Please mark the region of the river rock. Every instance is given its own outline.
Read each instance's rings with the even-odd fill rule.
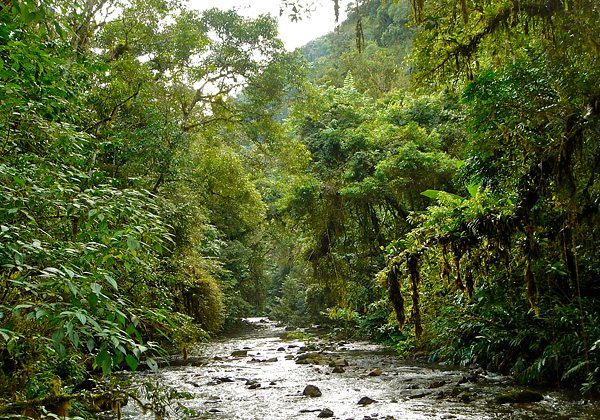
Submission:
[[[430,383],[428,387],[429,389],[433,389],[441,387],[445,385],[447,383],[444,381],[434,381]]]
[[[416,393],[409,396],[408,395],[408,399],[417,399],[425,397],[431,394],[431,392],[419,392],[421,393]]]
[[[246,349],[242,350],[236,350],[231,353],[231,356],[236,357],[243,357],[247,356],[248,350]]]
[[[323,356],[319,353],[313,352],[309,352],[307,353],[299,354],[296,358],[296,363],[299,364],[322,364],[326,362],[323,358]]]
[[[298,351],[299,352],[303,353],[308,352],[313,352],[317,350],[317,346],[313,344],[309,345],[300,347]]]
[[[380,369],[376,368],[372,370],[366,375],[372,377],[380,376],[382,375],[382,371]]]
[[[313,385],[307,385],[303,391],[303,395],[305,396],[314,397],[321,397],[322,393],[319,388]]]
[[[472,399],[472,395],[471,393],[467,391],[464,391],[458,395],[458,398],[460,402],[467,403],[471,401]]]
[[[322,410],[321,411],[317,417],[322,418],[329,418],[334,416],[334,415],[333,411],[327,408],[326,408]]]
[[[341,366],[335,366],[333,370],[332,369],[332,373],[344,373],[345,371],[343,367]]]
[[[349,364],[347,360],[343,358],[337,358],[330,362],[330,366],[333,367],[338,367],[336,366],[343,367],[348,366]]]
[[[542,394],[538,392],[525,389],[526,390],[514,390],[506,392],[503,392],[495,396],[494,401],[501,404],[510,403],[532,403],[542,401],[544,398]]]
[[[377,402],[377,401],[370,398],[371,397],[364,396],[359,400],[357,404],[364,406],[369,405],[373,403]]]

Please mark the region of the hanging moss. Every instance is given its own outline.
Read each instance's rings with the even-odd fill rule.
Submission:
[[[393,306],[399,326],[399,329],[403,329],[406,321],[404,302],[398,277],[401,270],[399,262],[395,260],[392,264],[389,265],[386,271],[386,280],[387,282],[389,299]]]
[[[419,291],[420,275],[418,266],[419,260],[417,254],[412,253],[407,256],[407,264],[412,293],[412,316],[415,327],[415,335],[418,341],[420,340],[423,332],[422,324],[419,301]]]

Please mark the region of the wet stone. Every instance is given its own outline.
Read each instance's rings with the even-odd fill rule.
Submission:
[[[247,356],[248,350],[246,349],[244,350],[236,350],[231,353],[231,356],[236,357],[243,357]]]
[[[318,397],[322,396],[322,393],[319,388],[313,385],[307,385],[304,390],[303,393],[304,396],[314,397]]]
[[[375,400],[370,398],[371,397],[364,396],[359,400],[357,404],[364,406],[369,405],[378,401]]]
[[[408,395],[408,399],[419,399],[427,396],[430,395],[430,392],[422,392],[420,393],[413,394],[409,396]]]
[[[538,392],[525,389],[526,390],[515,390],[501,393],[497,395],[494,399],[497,403],[503,404],[510,403],[532,403],[542,401],[544,398],[542,394]]]
[[[458,395],[458,400],[464,403],[467,403],[471,401],[472,399],[472,394],[469,392],[465,391]]]
[[[327,408],[326,408],[322,410],[321,411],[317,417],[322,418],[329,418],[334,416],[334,415],[333,411]]]
[[[434,381],[430,383],[428,387],[429,389],[433,389],[441,387],[445,385],[447,383],[444,381]]]
[[[380,376],[382,375],[382,371],[380,369],[376,368],[377,369],[374,369],[369,372],[368,372],[367,376],[374,377]]]

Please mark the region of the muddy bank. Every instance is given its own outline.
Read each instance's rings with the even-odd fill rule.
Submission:
[[[413,360],[400,360],[388,349],[366,342],[330,342],[318,340],[311,342],[285,338],[285,329],[268,322],[233,336],[212,342],[202,347],[202,352],[191,356],[184,364],[161,368],[158,374],[139,372],[132,375],[135,381],[149,380],[171,405],[176,419],[306,419],[325,418],[362,420],[377,419],[465,419],[540,419],[555,420],[600,419],[600,410],[597,405],[581,402],[568,393],[542,391],[529,395],[534,402],[510,402],[497,398],[500,393],[521,389],[509,378],[489,374],[479,369],[460,369]],[[152,413],[143,413],[135,404],[131,403],[123,408],[123,419],[132,420],[153,419]]]

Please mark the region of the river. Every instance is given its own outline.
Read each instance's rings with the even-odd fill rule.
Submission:
[[[571,393],[543,390],[543,401],[532,403],[497,403],[494,398],[500,392],[521,388],[510,378],[491,374],[478,369],[463,369],[421,361],[400,359],[384,347],[367,342],[348,341],[332,342],[317,339],[306,341],[287,338],[284,328],[266,320],[253,319],[254,326],[234,336],[212,341],[202,346],[200,352],[191,356],[184,363],[180,360],[159,369],[158,373],[135,372],[130,379],[139,384],[151,384],[150,393],[160,393],[169,404],[172,418],[193,420],[206,419],[276,420],[325,418],[363,420],[393,420],[454,419],[461,420],[504,419],[582,420],[600,419],[600,406],[580,400]],[[152,412],[145,413],[132,401],[123,408],[123,420],[154,420]],[[317,397],[303,396],[307,384],[317,387],[322,395]]]

